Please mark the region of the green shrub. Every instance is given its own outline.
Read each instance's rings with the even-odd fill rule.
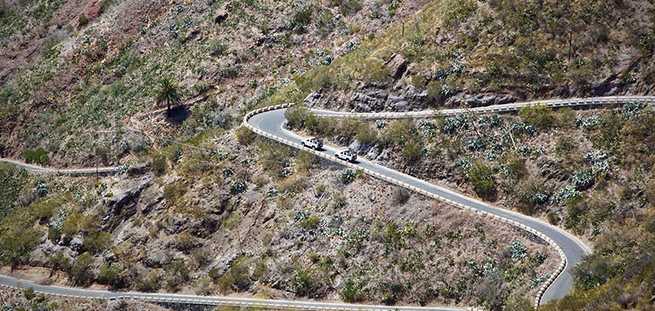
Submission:
[[[302,297],[306,297],[316,293],[318,286],[317,282],[315,281],[311,271],[301,268],[297,268],[295,271],[292,283],[292,286],[294,290],[296,295]]]
[[[79,28],[83,28],[85,26],[89,23],[89,19],[84,13],[80,15],[78,19],[78,24]]]
[[[69,258],[62,252],[64,251],[59,251],[54,254],[49,256],[48,258],[48,262],[51,269],[51,273],[58,270],[58,271],[62,271],[67,272],[70,270],[71,266]]]
[[[227,293],[231,291],[235,291],[239,292],[247,290],[250,286],[252,282],[249,275],[249,270],[248,259],[245,257],[241,257],[235,260],[229,270],[223,275],[217,281],[219,288],[223,293]]]
[[[86,252],[80,255],[72,266],[70,270],[70,277],[72,281],[75,285],[88,285],[94,278],[92,267],[94,260],[92,255]]]
[[[291,28],[295,30],[296,32],[301,33],[305,31],[307,26],[311,23],[314,7],[310,5],[305,5],[300,8],[294,13],[290,23]]]
[[[308,230],[312,230],[317,229],[320,223],[320,217],[319,217],[315,215],[312,215],[308,217],[301,221],[300,225],[303,229]]]
[[[463,22],[476,11],[478,7],[476,1],[472,0],[445,0],[441,2],[441,19],[443,24],[447,27],[451,27],[456,24]]]
[[[84,250],[94,254],[100,253],[107,250],[111,246],[112,238],[111,234],[107,232],[93,232],[89,234],[84,238],[83,246]]]
[[[423,149],[421,145],[418,141],[414,140],[412,140],[405,144],[402,151],[403,157],[408,164],[416,164],[421,158],[423,153]]]
[[[364,300],[365,296],[363,292],[364,285],[361,281],[355,280],[348,278],[344,283],[340,291],[340,295],[343,301],[350,303],[359,302]]]
[[[3,163],[0,163],[0,221],[6,215],[13,210],[18,199],[22,189],[27,183],[28,176],[26,171],[15,166]]]
[[[165,267],[166,275],[166,284],[169,289],[176,289],[183,284],[190,280],[190,272],[184,260],[178,258],[173,260]]]
[[[357,131],[355,137],[357,141],[364,145],[368,145],[375,144],[377,141],[377,131],[373,129],[366,123],[363,122],[358,126]]]
[[[489,199],[493,197],[496,193],[496,184],[493,171],[491,168],[480,162],[477,162],[470,168],[467,174],[467,177],[469,181],[473,186],[476,193],[481,197]]]
[[[309,117],[311,113],[308,109],[301,105],[297,105],[290,108],[285,111],[285,117],[287,121],[287,126],[291,129],[300,129],[305,127],[305,122]]]
[[[30,253],[39,245],[42,234],[33,228],[25,227],[27,224],[13,223],[11,227],[0,229],[0,262],[11,266],[13,270],[17,265],[25,263],[29,258]]]
[[[105,263],[100,267],[97,279],[100,284],[109,285],[113,290],[122,288],[126,286],[125,273],[125,268],[120,264]]]
[[[157,154],[152,158],[152,162],[151,166],[153,171],[156,176],[161,176],[165,174],[167,170],[167,166],[168,166],[166,158],[163,154]]]
[[[414,123],[409,120],[397,120],[392,122],[388,127],[385,133],[386,138],[392,143],[398,145],[402,146],[409,142],[411,142],[416,138],[414,135]]]
[[[538,128],[547,129],[555,125],[556,119],[551,108],[541,105],[532,106],[526,107],[520,109],[519,114],[523,121]]]
[[[161,273],[157,270],[151,270],[146,275],[139,278],[136,283],[136,287],[139,291],[146,292],[155,292],[161,288]]]
[[[42,148],[38,148],[36,149],[28,149],[24,150],[23,155],[23,157],[27,163],[31,163],[41,165],[47,165],[48,163],[48,154],[46,150]]]

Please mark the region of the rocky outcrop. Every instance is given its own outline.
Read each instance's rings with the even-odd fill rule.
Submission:
[[[103,230],[112,230],[118,226],[121,222],[135,214],[137,211],[137,202],[140,195],[143,190],[150,185],[152,178],[150,174],[137,179],[126,180],[119,183],[105,192],[105,199],[104,204],[106,208],[106,211],[102,219],[102,226]]]
[[[379,111],[383,110],[387,97],[386,91],[379,89],[369,89],[367,90],[363,90],[353,93],[351,100],[351,104],[356,112],[364,112]]]
[[[407,60],[400,54],[395,54],[384,64],[389,71],[392,78],[397,79],[401,78],[407,70],[408,64]]]

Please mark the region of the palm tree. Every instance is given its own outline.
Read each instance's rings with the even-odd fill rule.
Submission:
[[[163,78],[160,82],[160,86],[157,92],[156,100],[158,105],[165,102],[167,106],[167,112],[170,112],[171,105],[174,105],[178,103],[180,99],[178,92],[178,87],[175,82],[168,78]]]

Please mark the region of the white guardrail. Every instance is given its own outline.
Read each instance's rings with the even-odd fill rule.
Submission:
[[[448,116],[466,113],[499,113],[516,111],[524,107],[537,106],[544,106],[553,108],[574,107],[593,107],[617,105],[621,105],[629,103],[644,104],[651,104],[655,103],[655,96],[612,96],[610,97],[576,98],[533,101],[480,107],[455,109],[431,110],[403,112],[339,112],[317,109],[311,109],[319,117],[350,118],[357,119],[400,119],[429,118],[439,116]]]
[[[434,199],[472,212],[479,215],[492,218],[533,234],[546,242],[558,252],[561,260],[556,270],[538,291],[534,301],[535,309],[539,306],[544,293],[564,270],[567,264],[567,259],[561,247],[545,234],[518,222],[487,212],[483,211],[458,203],[422,189],[383,175],[335,157],[303,146],[285,139],[272,135],[249,124],[248,120],[254,115],[273,110],[288,108],[295,104],[290,103],[257,109],[246,114],[243,120],[243,125],[257,134],[263,136],[294,148],[308,152],[325,159],[342,164],[353,169],[361,171],[376,178],[407,189]],[[655,104],[655,97],[645,96],[625,96],[623,97],[606,97],[571,99],[537,101],[464,109],[454,109],[437,111],[411,112],[356,113],[344,113],[319,110],[313,110],[318,117],[350,118],[371,120],[375,119],[391,119],[424,118],[452,115],[464,113],[495,113],[515,111],[525,107],[536,106],[543,106],[555,108],[588,106],[593,107],[632,103],[643,104]]]

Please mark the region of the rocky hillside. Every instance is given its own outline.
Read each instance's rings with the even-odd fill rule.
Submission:
[[[508,1],[442,0],[432,1],[413,17],[395,24],[384,33],[364,40],[360,48],[332,64],[315,68],[309,73],[298,77],[270,101],[303,102],[307,105],[357,111],[398,111],[445,107],[468,107],[498,104],[528,99],[629,94],[651,94],[655,67],[653,53],[655,46],[655,9],[650,1]]]
[[[163,291],[218,295],[240,293],[273,298],[306,298],[394,304],[485,305],[497,309],[508,301],[526,302],[558,262],[558,256],[546,245],[516,230],[404,191],[336,165],[321,162],[307,154],[295,152],[264,140],[252,141],[230,132],[194,142],[195,148],[173,145],[154,157],[152,174],[95,179],[32,178],[8,167],[3,167],[4,177],[14,185],[3,202],[18,202],[5,208],[7,214],[0,223],[2,259],[8,265],[27,272],[43,266],[42,278],[49,282],[79,286],[94,284],[120,290]],[[23,238],[13,243],[19,231]]]
[[[2,1],[0,18],[2,22],[0,57],[0,130],[2,134],[0,152],[6,155],[20,157],[26,151],[41,148],[49,154],[49,162],[58,165],[120,162],[130,153],[139,153],[149,145],[140,137],[123,137],[120,131],[133,126],[128,117],[163,106],[155,98],[162,78],[175,81],[180,102],[191,100],[204,106],[194,125],[186,123],[188,133],[209,127],[229,127],[245,105],[269,94],[273,89],[287,83],[292,76],[316,64],[326,64],[357,47],[364,37],[381,31],[392,22],[413,14],[423,4],[419,1],[244,1],[133,1],[103,0],[69,1],[50,0],[34,2]]]
[[[414,110],[433,108],[490,105],[535,98],[652,93],[655,8],[650,1],[574,1],[376,0],[318,1],[228,0],[203,1],[61,0],[0,1],[0,155],[52,166],[89,166],[148,162],[151,169],[147,174],[84,178],[33,176],[11,166],[0,165],[0,259],[2,271],[56,284],[132,290],[394,304],[482,306],[491,309],[530,310],[530,300],[558,261],[552,249],[522,232],[404,191],[356,172],[277,145],[237,126],[244,112],[256,107],[289,102],[351,111]],[[653,111],[630,105],[621,110],[592,113],[529,108],[515,116],[465,116],[416,122],[315,122],[308,126],[303,112],[289,124],[358,150],[362,155],[423,178],[443,182],[490,201],[547,219],[595,242],[597,251],[576,271],[576,292],[547,308],[568,310],[625,308],[644,309],[652,303],[653,211]],[[34,302],[14,291],[11,305],[25,306]]]

